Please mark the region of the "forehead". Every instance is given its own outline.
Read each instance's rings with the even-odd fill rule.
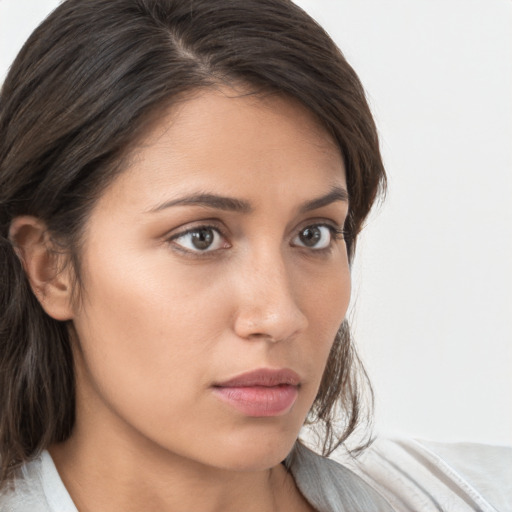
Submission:
[[[345,186],[345,172],[339,147],[315,116],[297,101],[278,94],[258,95],[230,88],[200,90],[162,114],[139,144],[132,150],[127,168],[112,185],[130,196],[134,204],[144,200],[169,200],[169,194],[177,195],[195,190],[250,197],[265,194],[271,194],[282,199],[294,191],[306,198],[333,186]]]

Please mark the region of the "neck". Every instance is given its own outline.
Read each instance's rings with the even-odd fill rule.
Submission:
[[[106,441],[95,444],[93,449],[77,437],[73,435],[68,441],[51,447],[50,452],[65,485],[80,512],[99,511],[106,512],[122,510],[126,512],[145,510],[168,512],[188,510],[200,510],[204,512],[230,511],[267,512],[286,509],[283,504],[298,496],[293,479],[281,464],[267,470],[239,472],[207,467],[172,454],[155,456],[154,450],[127,450],[119,450]]]

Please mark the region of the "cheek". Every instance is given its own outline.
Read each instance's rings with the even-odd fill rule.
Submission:
[[[312,307],[314,307],[315,317],[319,323],[327,329],[337,328],[344,319],[349,305],[351,292],[351,281],[348,269],[342,270],[332,274],[330,279],[326,280],[316,293],[314,303],[312,300]]]
[[[313,400],[316,395],[316,390],[320,384],[330,351],[338,331],[346,315],[351,295],[351,276],[348,261],[343,254],[330,265],[326,265],[321,271],[309,272],[311,286],[300,286],[302,308],[309,320],[308,331],[301,341],[297,345],[297,350],[301,351],[303,360],[309,361],[312,366],[311,374],[315,376],[315,389],[309,399]],[[309,275],[302,272],[301,278],[304,283],[304,275]]]
[[[86,426],[94,421],[103,425],[103,435],[127,433],[130,440],[143,438],[173,453],[203,461],[223,461],[223,453],[217,453],[211,446],[223,446],[222,451],[228,456],[234,426],[221,415],[212,400],[208,390],[219,364],[222,346],[219,342],[226,326],[225,304],[213,288],[203,284],[201,295],[191,288],[190,275],[169,267],[165,269],[154,260],[152,266],[139,264],[131,272],[117,260],[118,265],[106,265],[89,280],[90,295],[86,314],[77,319],[77,329],[83,356],[81,387],[83,410],[95,409],[94,418],[86,419]],[[246,439],[241,439],[240,444],[246,444]]]
[[[338,257],[324,266],[319,265],[316,269],[306,271],[300,268],[300,274],[295,278],[301,293],[303,307],[315,331],[324,338],[336,333],[346,314],[351,296],[351,280],[350,269],[346,255],[340,250]],[[309,276],[308,281],[304,279]],[[309,286],[305,285],[309,281]]]
[[[203,294],[195,293],[187,276],[176,271],[169,263],[161,266],[159,258],[130,260],[118,256],[115,260],[106,258],[94,265],[94,271],[83,277],[87,287],[83,308],[76,317],[75,325],[89,376],[105,399],[112,404],[130,411],[144,411],[148,414],[176,407],[194,399],[208,380],[208,374],[202,362],[207,362],[222,330],[222,300],[211,300],[215,290],[203,285]]]

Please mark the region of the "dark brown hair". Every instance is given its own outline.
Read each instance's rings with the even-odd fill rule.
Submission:
[[[79,280],[81,234],[92,206],[106,185],[123,169],[122,159],[144,133],[152,119],[188,91],[223,84],[243,84],[258,92],[278,92],[300,101],[316,115],[339,145],[346,167],[350,207],[346,227],[349,258],[353,257],[356,237],[385,179],[376,130],[360,81],[326,32],[302,10],[287,0],[66,0],[33,33],[14,62],[1,91],[0,102],[0,483],[11,477],[17,467],[49,445],[68,438],[74,425],[74,372],[68,325],[46,315],[31,289],[7,232],[15,216],[32,215],[44,221],[52,237],[67,251]],[[361,417],[360,379],[367,379],[355,353],[345,321],[335,340],[321,386],[307,421],[322,429],[324,454],[330,452],[353,432]],[[334,412],[343,411],[338,428]]]

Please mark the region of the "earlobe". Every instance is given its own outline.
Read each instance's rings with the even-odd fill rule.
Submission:
[[[72,284],[69,267],[65,265],[65,255],[57,249],[52,241],[46,226],[40,219],[30,216],[19,216],[12,221],[9,232],[9,237],[17,254],[21,261],[33,292],[48,315],[57,320],[64,321],[69,320],[73,317],[72,300]]]

